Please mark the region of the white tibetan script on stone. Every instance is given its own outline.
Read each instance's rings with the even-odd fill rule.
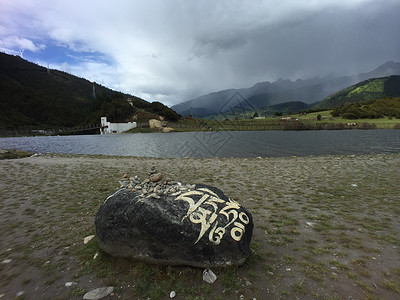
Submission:
[[[245,231],[245,225],[249,224],[250,220],[246,213],[242,212],[239,212],[240,206],[238,203],[230,199],[227,201],[221,199],[212,191],[206,188],[198,188],[198,189],[186,192],[177,197],[175,200],[185,201],[190,205],[186,215],[182,219],[182,223],[187,217],[192,223],[201,225],[201,230],[195,244],[209,231],[208,236],[209,241],[216,245],[220,244],[221,239],[223,238],[229,226],[233,223],[233,226],[230,230],[230,235],[235,241],[240,241]],[[221,215],[225,217],[226,223],[220,225],[217,219]],[[201,197],[196,203],[192,196],[199,196]],[[223,208],[219,209],[217,204],[224,204]]]

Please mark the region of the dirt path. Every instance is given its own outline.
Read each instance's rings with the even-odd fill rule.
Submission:
[[[0,161],[0,227],[2,231],[0,239],[0,299],[12,299],[18,296],[22,299],[81,299],[84,293],[94,288],[110,285],[116,287],[109,299],[169,299],[170,290],[177,291],[176,299],[240,299],[241,294],[243,299],[399,299],[400,293],[400,155],[329,156],[250,159],[235,158],[219,159],[168,159],[113,157],[74,155],[45,155],[37,157]],[[245,265],[236,269],[214,270],[219,279],[213,286],[203,282],[200,269],[181,267],[160,267],[109,257],[99,251],[96,239],[84,246],[82,238],[94,233],[94,218],[98,207],[107,196],[118,188],[118,179],[125,173],[142,177],[153,165],[170,177],[186,183],[204,183],[216,186],[250,210],[255,220],[255,231],[251,246],[253,252]],[[77,283],[69,288],[65,286],[66,281]]]

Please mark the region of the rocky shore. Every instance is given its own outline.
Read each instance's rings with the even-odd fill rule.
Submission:
[[[400,155],[392,154],[352,156],[325,156],[276,158],[170,159],[47,154],[19,159],[5,159],[0,161],[0,226],[3,230],[0,239],[0,299],[23,297],[27,299],[82,299],[85,294],[100,287],[114,287],[108,299],[168,299],[173,294],[176,299],[194,298],[269,299],[295,298],[299,299],[322,298],[354,299],[371,298],[395,299],[400,296],[400,222],[399,196],[400,192]],[[165,193],[176,193],[182,188],[193,188],[178,182],[216,186],[231,198],[241,203],[252,213],[255,227],[251,244],[251,253],[244,265],[237,268],[213,270],[218,278],[212,285],[202,280],[202,269],[190,267],[161,267],[120,258],[109,257],[99,249],[96,237],[84,244],[85,237],[95,234],[94,221],[97,210],[105,198],[123,185],[155,200]],[[157,181],[143,182],[152,166],[169,175]],[[137,178],[128,176],[118,184],[123,174],[136,174]]]

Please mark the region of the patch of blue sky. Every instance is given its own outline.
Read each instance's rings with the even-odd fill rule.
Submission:
[[[45,43],[46,47],[43,49],[34,52],[29,50],[25,50],[23,54],[23,58],[28,60],[34,62],[45,64],[50,64],[59,65],[63,64],[74,65],[79,65],[83,63],[92,62],[101,63],[110,65],[114,62],[109,56],[103,53],[96,51],[92,51],[79,47],[73,47],[76,49],[83,49],[81,50],[75,50],[70,47],[63,45],[58,45],[51,43]]]

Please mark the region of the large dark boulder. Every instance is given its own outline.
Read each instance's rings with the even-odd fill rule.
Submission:
[[[253,229],[253,221],[250,212],[228,197],[220,190],[214,187],[202,185],[182,185],[178,183],[174,185],[149,182],[144,185],[137,185],[133,190],[131,185],[122,188],[107,198],[100,207],[95,219],[96,233],[100,247],[107,253],[114,256],[127,257],[147,261],[153,263],[175,265],[188,265],[202,268],[220,266],[237,265],[243,263],[249,254],[250,250],[249,246]]]

